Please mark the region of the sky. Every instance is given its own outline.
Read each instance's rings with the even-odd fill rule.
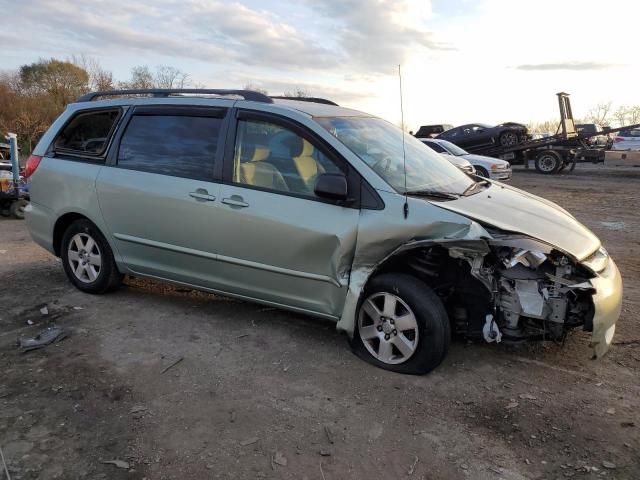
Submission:
[[[191,81],[212,88],[240,88],[251,83],[275,95],[298,88],[400,124],[398,65],[402,67],[404,117],[407,128],[416,129],[419,125],[438,123],[458,124],[544,121],[558,117],[556,92],[570,92],[575,117],[582,117],[597,103],[612,101],[616,105],[640,105],[640,56],[637,52],[640,3],[634,0],[393,0],[237,0],[0,0],[2,11],[11,15],[0,32],[0,69],[10,70],[42,58],[63,58],[82,54],[95,58],[118,79],[126,79],[134,65],[171,65],[189,73]]]

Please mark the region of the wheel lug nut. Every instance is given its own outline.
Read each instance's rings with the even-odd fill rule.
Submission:
[[[392,333],[393,333],[394,336],[397,335],[397,331],[395,328]]]
[[[390,339],[390,335],[389,334],[385,334],[385,337],[384,335],[385,340],[389,340]]]
[[[377,325],[377,330],[380,331],[384,330],[383,329],[381,325],[379,325],[378,327]]]
[[[392,324],[394,324],[394,320],[392,319],[391,319],[388,321]]]

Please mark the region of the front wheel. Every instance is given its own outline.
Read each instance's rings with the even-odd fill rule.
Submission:
[[[500,145],[504,147],[513,146],[518,145],[519,141],[517,133],[511,131],[507,131],[500,134],[499,139]]]
[[[79,289],[87,293],[98,294],[107,292],[118,287],[122,280],[122,276],[119,272],[115,263],[112,251],[107,241],[97,227],[87,219],[80,219],[75,221],[68,227],[63,236],[61,248],[61,258],[65,272],[70,281]]]
[[[352,345],[354,352],[369,363],[384,369],[407,374],[425,374],[437,367],[445,357],[449,346],[451,334],[448,317],[441,301],[429,287],[417,278],[404,274],[385,274],[374,278],[368,286],[357,316],[357,326]]]
[[[489,179],[490,178],[490,174],[489,173],[484,167],[476,166],[475,167],[476,171],[476,175],[477,175],[481,177]]]

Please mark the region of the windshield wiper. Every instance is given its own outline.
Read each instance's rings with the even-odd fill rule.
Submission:
[[[467,187],[462,194],[464,196],[470,195],[479,185],[490,185],[490,182],[485,179],[475,182]]]
[[[440,191],[436,190],[419,190],[415,191],[411,191],[407,192],[408,195],[417,196],[421,196],[434,198],[438,198],[452,200],[459,199],[460,195],[456,193]]]

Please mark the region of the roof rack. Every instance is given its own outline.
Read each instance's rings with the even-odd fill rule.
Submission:
[[[280,99],[300,101],[307,102],[324,104],[328,105],[339,106],[338,104],[330,100],[322,98],[314,97],[308,97],[286,96],[272,96],[269,98],[276,99]]]
[[[233,95],[242,97],[246,100],[255,101],[265,103],[273,103],[273,100],[268,96],[260,92],[248,90],[218,89],[197,89],[126,89],[94,92],[88,93],[78,98],[76,102],[89,102],[102,97],[136,95],[145,95],[155,97],[168,97],[174,95],[191,94],[229,96]]]

